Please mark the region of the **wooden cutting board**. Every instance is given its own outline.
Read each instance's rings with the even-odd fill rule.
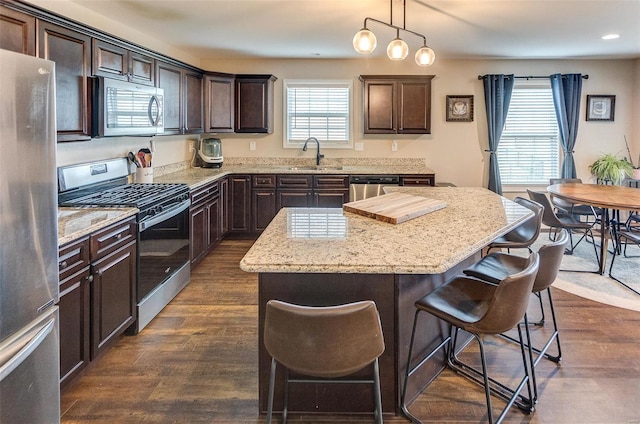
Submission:
[[[386,222],[398,224],[443,208],[447,206],[446,202],[441,200],[431,199],[399,192],[395,192],[384,195],[347,203],[343,204],[343,210],[349,212]]]

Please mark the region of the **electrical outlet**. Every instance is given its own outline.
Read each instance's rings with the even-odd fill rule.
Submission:
[[[398,150],[398,144],[396,140],[393,140],[391,144],[391,149],[394,153],[395,152]]]
[[[189,143],[189,152],[193,152],[195,150],[194,143],[195,142],[191,141]]]
[[[362,142],[356,142],[354,147],[356,151],[363,151],[364,149],[364,143]]]
[[[251,151],[255,151],[256,149],[256,143],[255,141],[251,141],[249,147]]]

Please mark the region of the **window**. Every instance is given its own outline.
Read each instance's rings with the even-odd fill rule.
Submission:
[[[497,151],[501,180],[503,185],[549,185],[549,178],[557,178],[560,173],[560,151],[558,127],[555,112],[550,83],[533,85],[529,85],[525,82],[520,84],[515,83],[505,125]]]
[[[284,123],[285,133],[283,147],[288,148],[300,148],[309,137],[316,137],[321,143],[322,147],[337,148],[352,148],[351,131],[351,113],[352,81],[311,81],[289,80],[284,82],[284,115],[286,122]]]

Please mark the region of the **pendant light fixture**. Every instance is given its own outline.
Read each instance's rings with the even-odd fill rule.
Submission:
[[[396,29],[396,38],[391,41],[387,47],[387,54],[390,60],[403,60],[408,56],[409,50],[407,43],[400,38],[400,31],[410,33],[423,39],[423,46],[415,53],[415,61],[420,66],[429,66],[433,64],[435,60],[435,53],[431,48],[427,46],[425,36],[416,32],[406,29],[406,0],[403,0],[403,28],[393,25],[393,0],[390,0],[390,24],[370,17],[365,17],[363,28],[354,35],[353,42],[354,49],[359,53],[364,54],[368,54],[374,51],[377,45],[377,40],[375,34],[367,28],[367,20],[372,21]]]

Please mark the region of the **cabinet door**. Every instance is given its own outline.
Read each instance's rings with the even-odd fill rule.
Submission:
[[[252,232],[260,232],[264,230],[274,217],[276,213],[275,189],[254,189],[252,193]]]
[[[248,233],[251,231],[250,219],[252,211],[251,208],[251,178],[247,175],[234,175],[229,177],[230,205],[229,224],[231,232]]]
[[[220,238],[222,239],[229,231],[229,207],[230,209],[229,200],[229,182],[227,178],[225,178],[219,181],[220,205],[219,211],[220,217]]]
[[[90,112],[88,102],[89,93],[88,80],[91,64],[91,37],[46,22],[38,21],[39,53],[40,57],[56,62],[56,108],[57,138],[59,142],[66,141],[90,140]]]
[[[206,132],[221,133],[234,132],[234,81],[233,77],[219,77],[218,76],[205,76],[205,87],[204,91],[205,103],[205,128]]]
[[[235,132],[242,133],[272,133],[273,129],[273,84],[275,77],[268,75],[245,75],[241,76],[236,76],[235,121]]]
[[[411,134],[429,134],[431,126],[431,80],[426,81],[398,81],[398,133]]]
[[[59,312],[60,356],[60,383],[62,387],[73,379],[79,372],[87,366],[90,360],[90,290],[89,285],[93,277],[90,275],[89,265],[65,279],[60,281]]]
[[[207,252],[211,250],[221,239],[220,212],[220,197],[216,197],[210,201],[207,206],[208,220],[208,241]]]
[[[36,36],[36,21],[34,17],[17,11],[12,10],[0,5],[0,48],[28,55],[35,56]]]
[[[317,207],[334,208],[341,208],[343,204],[349,201],[349,192],[345,189],[340,190],[315,190],[314,195],[313,206]]]
[[[93,39],[92,64],[93,62],[93,75],[105,77],[127,81],[129,72],[128,57],[128,51],[126,48],[102,41],[103,40]]]
[[[182,77],[180,68],[163,62],[157,62],[157,87],[164,89],[164,134],[178,134],[182,133],[182,119],[183,113],[181,100],[183,95],[182,86]]]
[[[155,67],[156,60],[151,57],[135,51],[129,51],[129,81],[150,86],[155,86],[155,77],[156,65]]]
[[[313,206],[313,201],[312,190],[294,190],[288,189],[286,190],[278,190],[277,193],[276,209],[278,210],[285,207],[308,207]]]
[[[191,238],[190,243],[191,255],[190,255],[192,266],[198,263],[203,259],[207,252],[208,238],[208,209],[205,204],[192,209],[190,213],[190,224]]]
[[[184,100],[184,123],[183,127],[185,133],[202,133],[204,128],[203,121],[203,75],[198,73],[190,72],[184,72]]]
[[[136,319],[136,243],[132,242],[94,263],[92,267],[94,279],[91,287],[92,309],[92,335],[91,358],[93,359],[118,340],[117,339]]]
[[[390,80],[386,81],[374,80],[365,80],[363,91],[364,97],[363,101],[364,113],[364,133],[396,133],[396,109],[395,105],[396,91],[396,86],[394,81]]]

